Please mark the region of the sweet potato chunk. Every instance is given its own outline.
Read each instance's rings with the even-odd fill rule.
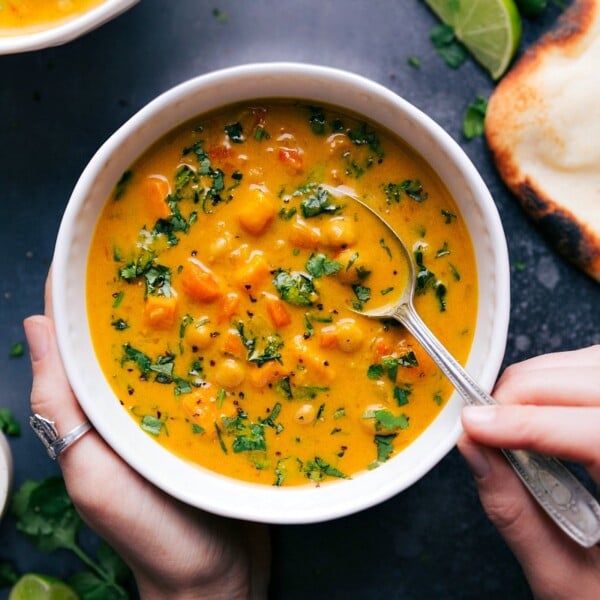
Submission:
[[[191,297],[199,302],[208,303],[213,302],[222,296],[222,289],[219,281],[214,273],[199,261],[189,259],[182,273],[182,285],[185,292]]]
[[[156,295],[149,295],[146,300],[144,310],[145,321],[154,329],[170,329],[175,322],[177,310],[177,298],[173,295],[169,297]]]

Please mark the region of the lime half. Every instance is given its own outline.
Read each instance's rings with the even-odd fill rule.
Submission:
[[[521,18],[514,0],[424,0],[443,23],[452,27],[456,36],[468,49],[474,57],[491,75],[496,81],[504,74],[516,52],[520,42],[522,27]]]
[[[63,582],[57,579],[43,575],[29,573],[22,576],[11,589],[8,600],[78,600],[78,596],[73,589]]]

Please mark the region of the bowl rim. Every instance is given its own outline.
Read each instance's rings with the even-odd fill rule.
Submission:
[[[12,490],[13,476],[13,462],[12,455],[8,441],[6,437],[2,431],[0,431],[0,519],[2,518],[9,504],[9,498]]]
[[[116,17],[130,8],[141,0],[104,0],[102,3],[77,16],[53,26],[36,31],[20,35],[0,36],[0,54],[13,54],[39,50],[64,44],[84,35]]]
[[[420,110],[384,86],[363,76],[335,68],[305,63],[265,62],[238,65],[200,75],[170,88],[144,106],[104,142],[81,174],[65,210],[56,241],[52,272],[52,297],[59,348],[70,383],[84,411],[102,436],[132,467],[157,486],[178,499],[202,509],[224,516],[255,521],[284,524],[319,522],[351,514],[383,502],[410,486],[438,463],[454,446],[462,431],[460,420],[462,402],[455,392],[434,421],[407,449],[377,469],[348,480],[321,485],[317,497],[312,486],[277,488],[235,480],[183,462],[158,445],[139,429],[121,407],[117,407],[131,424],[119,423],[131,436],[118,437],[88,397],[90,393],[88,375],[67,358],[79,350],[74,341],[84,328],[71,320],[73,302],[81,302],[69,287],[75,275],[69,273],[74,243],[87,243],[77,231],[77,222],[86,211],[88,195],[98,194],[97,185],[107,170],[115,169],[114,152],[129,153],[131,160],[117,163],[121,173],[156,140],[176,126],[177,111],[185,111],[186,103],[205,102],[214,108],[231,104],[233,100],[216,101],[235,82],[236,86],[255,88],[257,93],[247,99],[281,97],[286,95],[260,93],[259,81],[266,85],[276,83],[280,89],[304,85],[313,86],[313,91],[327,83],[330,89],[353,90],[358,98],[347,103],[317,99],[311,93],[288,96],[325,102],[363,114],[367,118],[385,125],[369,111],[352,109],[352,103],[378,101],[395,116],[419,125],[419,135],[425,144],[433,142],[472,193],[477,192],[476,214],[486,229],[491,278],[484,283],[494,290],[492,306],[478,308],[478,320],[487,319],[490,324],[486,345],[474,359],[472,349],[466,366],[475,360],[479,384],[488,391],[492,388],[504,357],[510,310],[510,285],[507,246],[499,214],[488,188],[463,149],[443,128]],[[428,453],[419,455],[429,431]],[[101,207],[118,177],[111,178],[109,190],[102,198]],[[480,300],[484,297],[480,272],[478,279]],[[168,124],[156,124],[169,111]],[[163,461],[160,475],[152,461]],[[451,420],[450,428],[442,422],[442,414]],[[444,435],[434,439],[433,431],[443,430]],[[194,473],[182,486],[180,478]],[[402,462],[402,473],[392,467]],[[194,113],[201,114],[211,109],[205,108]],[[193,118],[193,113],[178,122]],[[333,92],[325,90],[323,94],[328,96]],[[155,119],[155,127],[148,125]]]

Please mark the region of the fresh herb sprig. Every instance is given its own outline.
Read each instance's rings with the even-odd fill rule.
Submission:
[[[17,528],[25,534],[40,551],[47,552],[62,550],[72,551],[88,568],[68,578],[68,583],[79,595],[83,600],[91,600],[95,598],[110,598],[116,600],[127,600],[129,596],[126,587],[131,575],[127,566],[111,547],[104,543],[100,545],[95,557],[86,552],[78,542],[78,536],[83,524],[66,490],[62,477],[51,477],[41,481],[26,481],[13,496],[12,510],[17,518]]]

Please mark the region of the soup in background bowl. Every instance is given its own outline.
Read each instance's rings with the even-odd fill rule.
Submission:
[[[72,40],[96,28],[127,10],[139,0],[0,0],[0,54],[9,54],[30,51],[63,44]]]
[[[427,283],[416,304],[425,319],[486,389],[492,386],[503,358],[508,322],[509,288],[506,246],[497,212],[485,185],[458,145],[428,117],[382,86],[353,74],[318,66],[278,63],[235,67],[196,78],[163,94],[133,117],[104,144],[85,169],[69,201],[58,236],[53,267],[53,300],[59,345],[70,382],[86,414],[106,441],[131,465],[159,487],[185,502],[222,515],[275,523],[313,522],[342,516],[376,504],[405,489],[435,465],[453,447],[460,432],[461,401],[421,349],[402,328],[352,314],[352,303],[370,302],[370,295],[391,293],[390,246],[373,221],[357,207],[323,192],[322,184],[350,186],[390,220],[411,245]]]

